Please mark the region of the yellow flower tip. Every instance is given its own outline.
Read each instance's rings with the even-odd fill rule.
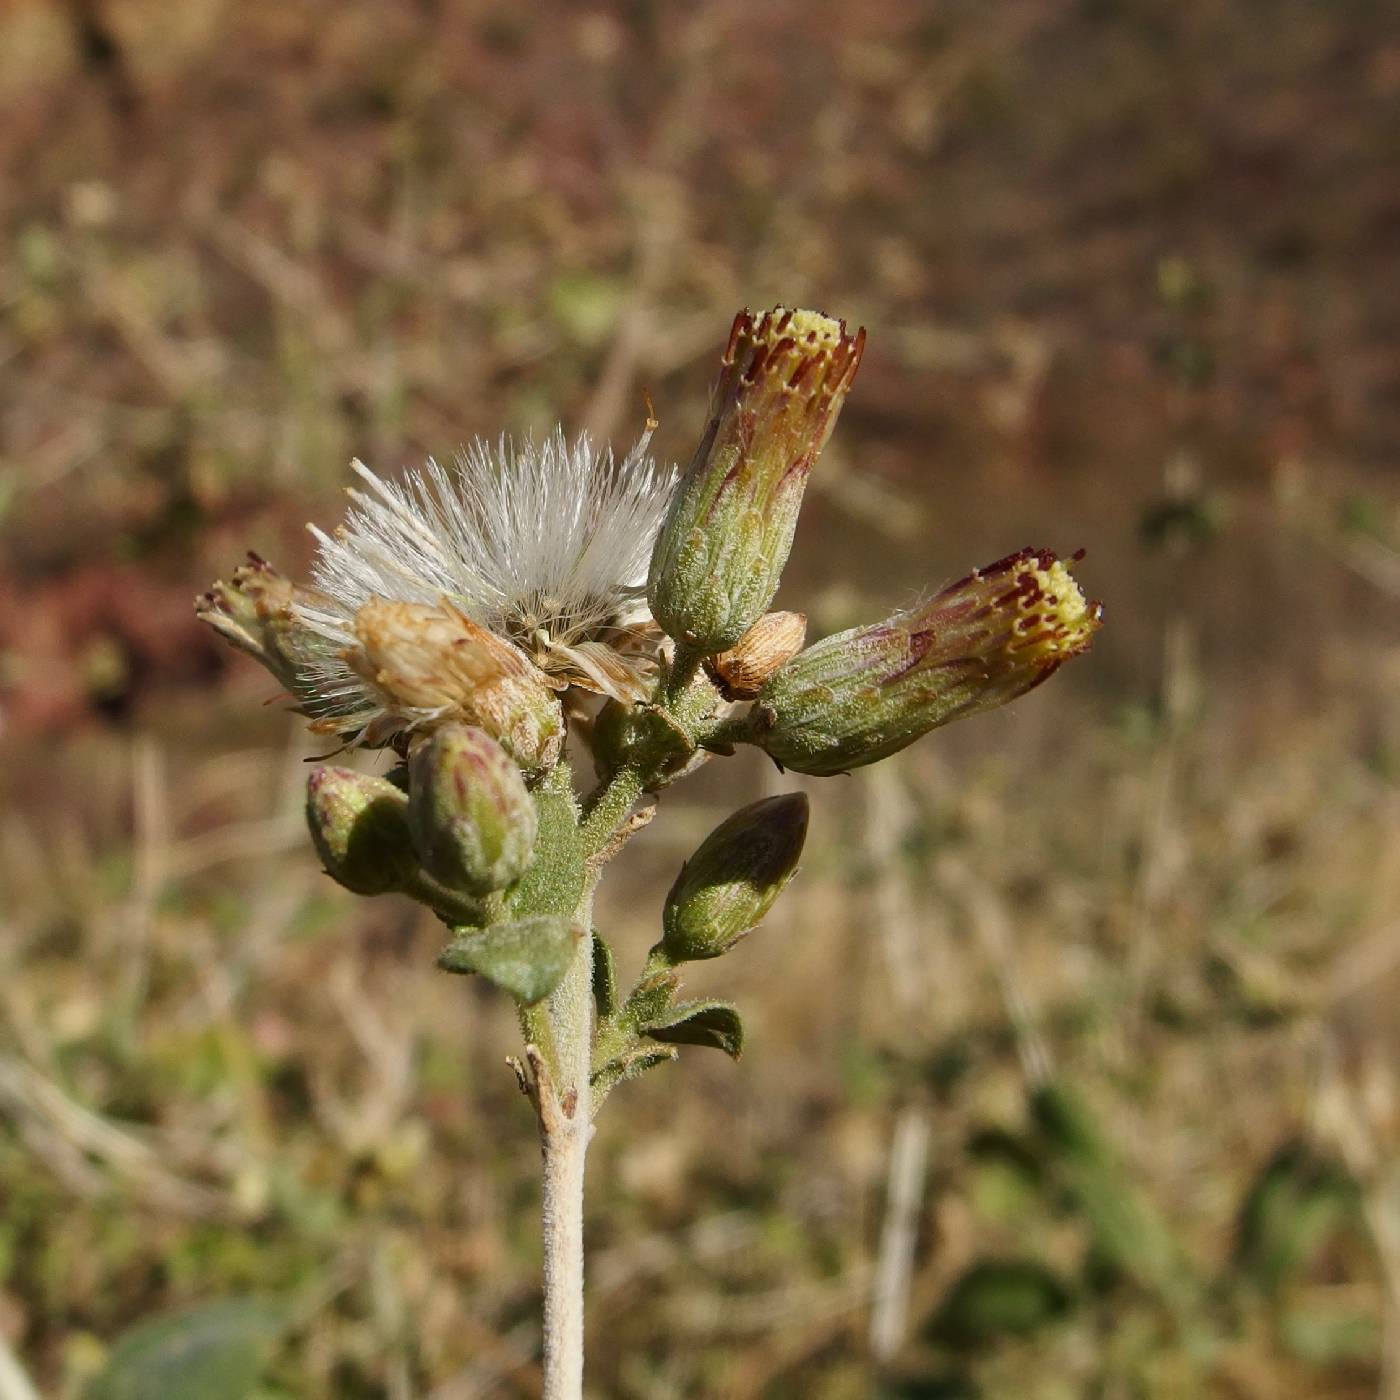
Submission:
[[[759,315],[745,309],[736,316],[724,358],[725,366],[737,367],[744,382],[774,381],[791,390],[825,398],[845,393],[854,379],[865,345],[865,329],[849,335],[845,322],[812,310],[777,307]]]
[[[846,330],[844,322],[813,310],[798,308],[789,309],[779,306],[769,313],[780,332],[812,348],[834,348],[845,338]]]
[[[1064,662],[1088,649],[1103,620],[1102,603],[1087,598],[1070,570],[1085,555],[1081,549],[1067,561],[1059,559],[1052,551],[1027,548],[1007,557],[973,576],[985,589],[990,585],[992,595],[984,605],[984,616],[996,616],[1006,624],[1000,649],[1003,666],[1020,671],[1035,670],[1041,680]],[[950,593],[968,585],[954,585]]]

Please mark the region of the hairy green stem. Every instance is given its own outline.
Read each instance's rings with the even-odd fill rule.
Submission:
[[[586,1154],[591,1128],[590,1078],[593,1032],[592,884],[587,875],[588,848],[579,827],[569,767],[562,762],[544,781],[535,795],[542,827],[533,878],[528,872],[516,892],[518,912],[568,914],[584,935],[563,978],[543,1004],[520,1010],[526,1040],[539,1050],[531,1065],[542,1156],[542,1228],[544,1259],[544,1313],[543,1340],[544,1400],[581,1400],[583,1367],[583,1207]]]
[[[605,848],[643,791],[643,774],[637,765],[628,764],[623,766],[585,801],[579,830],[586,859],[594,857]]]
[[[593,1030],[592,939],[582,938],[571,967],[546,1004],[546,1016],[555,1047],[555,1068],[538,1084],[541,1146],[543,1168],[542,1223],[544,1255],[544,1400],[581,1400],[584,1346],[584,1291],[583,1213],[586,1154],[591,1128],[590,1080]],[[584,929],[591,924],[591,897],[585,896],[576,914]]]
[[[665,675],[660,698],[662,703],[669,708],[674,706],[696,678],[703,659],[702,653],[688,649],[678,642],[671,662]]]
[[[760,720],[753,708],[746,711],[725,717],[700,727],[697,734],[698,741],[703,747],[724,753],[738,743],[753,742],[760,730]]]
[[[583,1205],[586,1156],[592,1121],[591,1081],[594,1053],[593,941],[585,935],[566,974],[542,1007],[521,1008],[521,1021],[528,1042],[538,1047],[539,1061],[533,1065],[543,1167],[542,1226],[544,1253],[544,1400],[582,1400],[584,1309]],[[624,766],[585,800],[577,817],[572,857],[588,867],[596,865],[643,792],[646,775],[638,764]],[[521,912],[549,912],[568,883],[562,867],[523,892]],[[569,774],[555,770],[538,795],[543,817],[549,804],[573,803]],[[584,879],[572,911],[575,924],[587,934],[592,927],[592,895],[598,872],[595,867]]]

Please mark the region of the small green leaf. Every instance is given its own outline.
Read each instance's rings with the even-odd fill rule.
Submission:
[[[730,1003],[712,1000],[698,1000],[678,1004],[668,1009],[664,1016],[642,1027],[644,1033],[651,1038],[669,1043],[697,1045],[720,1049],[736,1061],[742,1055],[744,1037],[742,1021],[736,1008]]]
[[[566,915],[576,908],[583,891],[586,877],[585,862],[577,827],[577,809],[571,792],[559,789],[566,781],[567,765],[560,765],[533,794],[537,816],[537,831],[532,862],[518,881],[507,893],[507,907],[510,912],[526,917],[544,913]]]
[[[543,999],[557,986],[567,970],[580,940],[584,937],[583,931],[561,916],[544,915],[496,925],[454,939],[439,956],[438,966],[449,972],[480,973],[510,993],[527,1006]]]
[[[679,1053],[672,1047],[647,1047],[635,1046],[612,1060],[591,1075],[595,1111],[610,1090],[618,1084],[638,1077],[649,1069],[677,1058]]]
[[[1117,1274],[1133,1278],[1171,1303],[1185,1304],[1196,1288],[1176,1238],[1157,1206],[1139,1190],[1086,1103],[1071,1082],[1060,1080],[1039,1085],[1031,1095],[1032,1114],[1044,1147],[1051,1180],[1058,1184],[1089,1227],[1098,1257]]]
[[[667,968],[646,973],[630,993],[622,1014],[628,1024],[639,1030],[653,1023],[665,1024],[672,1000],[680,983],[679,974]]]
[[[1297,1140],[1283,1145],[1266,1164],[1250,1188],[1240,1211],[1236,1262],[1263,1292],[1276,1295],[1293,1278],[1302,1273],[1330,1235],[1355,1216],[1357,1201],[1356,1185],[1341,1167],[1316,1153],[1308,1144]]]
[[[615,964],[610,945],[594,930],[593,935],[593,991],[598,1019],[601,1021],[614,1015],[618,1009]]]
[[[89,1382],[81,1394],[85,1400],[246,1400],[256,1387],[271,1350],[286,1323],[286,1308],[272,1300],[246,1298],[223,1300],[140,1325],[118,1340],[103,1371]]]
[[[1115,1169],[1116,1163],[1097,1124],[1079,1095],[1067,1083],[1050,1081],[1038,1086],[1031,1095],[1030,1108],[1037,1128],[1057,1155],[1073,1160],[1079,1165],[1107,1169]]]
[[[1034,1260],[982,1260],[975,1263],[956,1280],[932,1324],[933,1335],[953,1346],[978,1345],[1006,1335],[1027,1335],[1066,1313],[1073,1303],[1070,1289],[1058,1275]]]

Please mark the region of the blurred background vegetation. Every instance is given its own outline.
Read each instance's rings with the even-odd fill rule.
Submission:
[[[888,767],[826,783],[782,778],[751,753],[687,785],[605,884],[600,922],[634,966],[678,862],[736,797],[807,786],[815,808],[806,869],[761,933],[691,987],[736,989],[752,1036],[741,1066],[700,1052],[623,1090],[603,1118],[590,1162],[590,1386],[599,1398],[1400,1397],[1399,660],[1394,622],[1400,583],[1400,25],[1382,0],[891,0],[517,5],[486,0],[0,0],[0,1235],[0,1385],[21,1365],[46,1397],[177,1396],[136,1363],[202,1347],[221,1356],[235,1395],[453,1400],[537,1395],[537,1162],[531,1118],[501,1060],[516,1038],[503,998],[433,970],[440,931],[407,902],[352,900],[317,872],[298,813],[309,741],[257,670],[200,633],[189,600],[252,546],[295,574],[309,556],[302,521],[336,519],[352,453],[388,472],[472,437],[564,423],[630,442],[653,398],[665,455],[687,459],[718,350],[740,305],[811,304],[870,328],[866,365],[813,485],[780,603],[808,611],[815,635],[872,616],[1025,543],[1090,551],[1080,574],[1109,617],[1094,653],[1015,708],[932,737]],[[133,1327],[195,1308],[170,1334]]]

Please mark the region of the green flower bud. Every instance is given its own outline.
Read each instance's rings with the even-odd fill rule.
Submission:
[[[741,809],[718,826],[683,867],[667,897],[663,917],[664,934],[661,949],[671,963],[714,958],[726,952],[761,921],[796,870],[808,825],[808,799],[798,792],[766,799]]]
[[[326,766],[315,769],[308,778],[306,812],[311,835],[328,875],[356,894],[372,895],[416,888],[421,876],[408,825],[408,797],[391,782],[342,767]]]
[[[866,765],[894,753],[940,724],[1005,704],[1043,682],[1068,659],[1087,650],[1102,620],[1101,605],[1087,601],[1066,565],[1049,551],[1024,549],[948,587],[923,606],[829,637],[800,653],[769,680],[757,698],[755,739],[781,766],[812,775],[831,775]]]
[[[691,651],[710,656],[734,646],[768,609],[787,559],[808,475],[828,437],[857,370],[864,345],[864,331],[849,337],[843,323],[812,312],[779,308],[757,317],[746,311],[736,318],[712,397],[709,421],[692,463],[677,488],[653,554],[647,590],[651,612],[667,633]]]
[[[478,728],[454,724],[441,727],[415,746],[410,756],[408,821],[417,856],[430,874],[450,887],[480,896],[503,888],[517,879],[529,863],[537,833],[536,811],[518,767],[495,740]]]

